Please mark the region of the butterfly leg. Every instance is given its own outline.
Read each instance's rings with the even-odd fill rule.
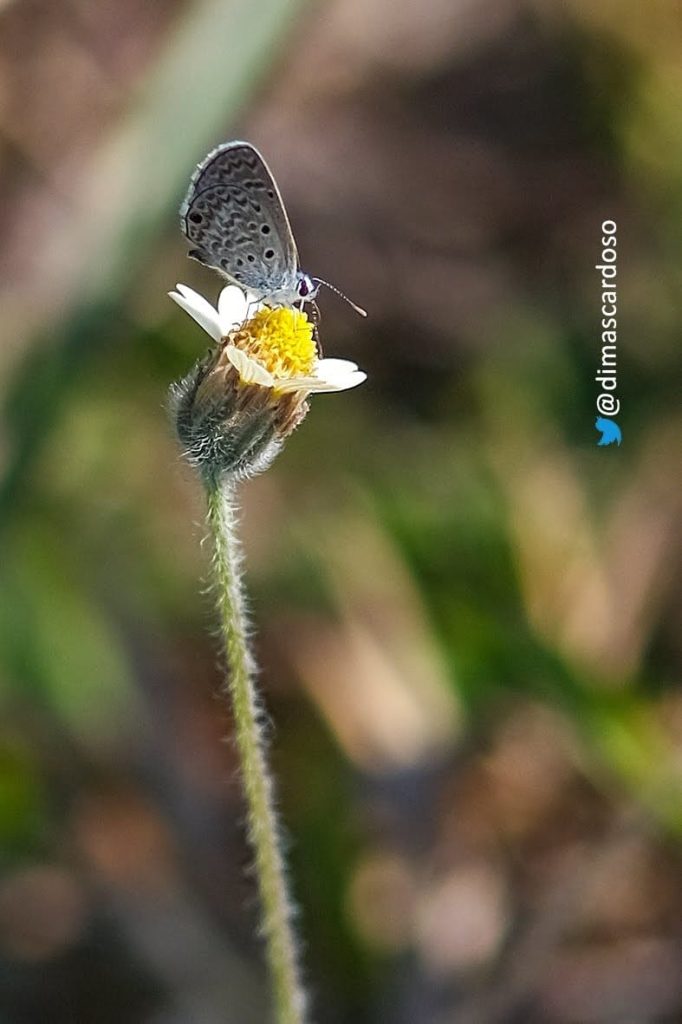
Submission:
[[[314,300],[310,300],[311,312],[311,318],[313,325],[313,335],[318,354],[318,358],[323,358],[323,351],[322,344],[320,339],[319,326],[321,322],[321,313],[318,305]]]

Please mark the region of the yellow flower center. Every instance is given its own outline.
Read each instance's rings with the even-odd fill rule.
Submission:
[[[276,308],[263,308],[241,326],[230,338],[231,343],[255,360],[272,374],[274,378],[281,379],[311,375],[317,354],[312,325],[305,313],[289,307]]]

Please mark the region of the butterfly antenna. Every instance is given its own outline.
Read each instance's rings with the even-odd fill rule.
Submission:
[[[355,303],[339,289],[325,280],[316,277],[312,279],[317,283],[324,285],[334,292],[345,301],[360,315],[364,317],[368,316],[367,311]]]

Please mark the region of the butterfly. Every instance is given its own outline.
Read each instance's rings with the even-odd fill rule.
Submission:
[[[299,306],[314,300],[322,283],[347,298],[327,282],[312,277],[300,269],[295,241],[279,189],[263,157],[251,143],[233,140],[217,147],[199,164],[191,179],[188,191],[180,210],[182,231],[190,244],[189,256],[216,271],[269,306]],[[365,311],[346,299],[363,316]]]

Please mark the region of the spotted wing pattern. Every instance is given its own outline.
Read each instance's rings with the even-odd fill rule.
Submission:
[[[243,142],[229,142],[217,148],[198,166],[180,211],[182,229],[192,247],[190,255],[265,300],[276,294],[295,293],[298,264],[296,246],[278,188],[262,156],[251,144]]]

